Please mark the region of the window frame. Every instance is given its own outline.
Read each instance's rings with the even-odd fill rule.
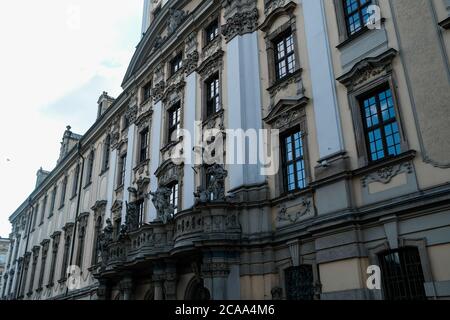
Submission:
[[[124,186],[126,171],[127,153],[125,153],[121,155],[118,160],[119,161],[118,168],[118,172],[117,189],[118,189]]]
[[[342,4],[342,8],[344,17],[346,34],[348,38],[351,38],[357,35],[367,29],[367,27],[365,23],[364,22],[364,17],[362,13],[363,9],[369,7],[369,6],[374,4],[373,0],[367,0],[367,4],[361,5],[361,0],[352,0],[357,2],[358,6],[356,10],[352,11],[351,15],[347,12],[346,7],[346,2],[349,0],[341,0]],[[355,15],[357,12],[358,16],[358,17],[360,21],[361,25],[359,29],[353,32],[351,32],[350,27],[350,23],[349,21],[350,17]]]
[[[61,186],[60,200],[60,204],[59,209],[61,209],[64,207],[66,199],[67,187],[68,180],[67,176],[65,176],[62,181]]]
[[[368,163],[372,164],[385,161],[398,156],[402,153],[402,140],[400,130],[400,126],[396,104],[393,91],[388,82],[386,82],[362,94],[357,97],[360,113],[366,149]],[[399,153],[395,155],[390,155],[389,148],[387,145],[387,140],[385,132],[385,127],[394,123],[396,123],[398,127],[400,137],[400,141],[399,145],[400,149]],[[377,130],[379,128],[382,139],[384,157],[373,160],[372,157],[372,153],[370,149],[370,143],[369,132]],[[393,103],[393,107],[395,112],[395,116],[385,121],[383,119],[379,95],[383,92],[389,91],[390,91]],[[365,113],[364,101],[374,96],[376,101],[377,117],[379,121],[378,124],[368,128]]]
[[[149,129],[150,128],[146,127],[139,132],[139,164],[143,163],[149,159],[148,150],[149,152]]]
[[[152,83],[153,82],[149,81],[144,85],[143,84],[142,91],[142,98],[143,104],[151,99],[152,91]]]
[[[208,46],[208,45],[216,40],[220,35],[220,25],[219,18],[217,17],[207,25],[204,29],[204,47]],[[215,31],[211,32],[210,32],[213,27]],[[211,39],[210,35],[212,34],[214,35]]]
[[[178,139],[176,140],[172,140],[172,134],[178,130],[181,129],[181,102],[182,101],[178,100],[167,109],[167,135],[168,133],[167,142],[169,143],[173,143],[178,141]],[[173,120],[173,115],[175,114],[176,116],[176,120],[175,124],[172,124]]]
[[[282,179],[283,193],[288,194],[297,192],[302,191],[308,188],[309,184],[308,177],[308,173],[307,166],[308,162],[306,158],[306,133],[302,130],[300,126],[295,126],[291,128],[280,133],[280,149],[281,155],[282,175]],[[302,154],[301,157],[297,158],[295,156],[295,142],[293,141],[291,142],[293,149],[293,160],[287,160],[286,138],[290,137],[292,139],[296,133],[300,134]],[[292,164],[294,165],[294,170],[295,188],[289,191],[289,187],[287,171],[288,166]],[[300,180],[302,180],[305,186],[301,188],[298,186],[299,180],[297,175],[298,173],[297,162],[302,160],[303,164],[303,168],[304,178]]]
[[[171,59],[169,63],[170,69],[170,76],[172,76],[179,72],[183,67],[183,53],[181,52],[179,52]]]
[[[180,209],[180,185],[179,181],[173,181],[170,183],[166,185],[168,186],[165,186],[171,190],[170,198],[170,204],[172,204],[174,209],[174,213],[172,214],[176,215],[178,212],[179,207]]]
[[[217,71],[204,81],[205,91],[205,118],[211,117],[220,112],[222,109],[221,98],[222,100],[221,88],[221,84],[220,73]],[[216,92],[212,98],[211,95],[211,85],[214,81],[217,83],[217,87],[214,88]]]
[[[291,27],[289,26],[282,31],[277,34],[272,40],[272,46],[274,50],[273,56],[275,68],[275,82],[282,81],[290,76],[295,73],[298,68],[297,63],[296,46],[295,35]],[[282,58],[278,58],[278,44],[282,42],[283,44],[284,55]],[[280,63],[284,61],[285,63],[286,73],[281,76],[280,73]],[[287,41],[289,37],[291,37],[292,45],[292,51],[288,53],[287,48],[288,50]],[[288,59],[292,56],[294,60],[294,65],[292,70],[289,69],[289,64]]]

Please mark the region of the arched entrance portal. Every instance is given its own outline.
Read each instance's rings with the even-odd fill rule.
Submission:
[[[185,300],[200,301],[205,301],[210,300],[210,293],[209,291],[204,285],[203,279],[200,279],[196,277],[194,277],[189,283],[187,287],[185,296]]]

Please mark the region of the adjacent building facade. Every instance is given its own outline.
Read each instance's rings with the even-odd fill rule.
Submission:
[[[450,0],[299,0],[295,1],[255,0],[161,0],[144,2],[143,35],[123,81],[123,93],[115,99],[103,93],[98,101],[98,119],[82,137],[73,133],[69,126],[64,134],[59,162],[52,172],[39,171],[36,189],[10,217],[13,229],[1,295],[5,299],[263,299],[450,299],[450,105],[450,22]],[[378,267],[381,272],[380,289],[367,286],[367,279]]]

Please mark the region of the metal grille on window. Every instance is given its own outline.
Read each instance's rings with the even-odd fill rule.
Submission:
[[[362,103],[363,109],[364,125],[366,133],[366,138],[368,145],[370,160],[375,161],[383,159],[387,157],[398,156],[401,152],[401,140],[398,122],[397,121],[391,89],[382,89],[365,98]]]
[[[425,300],[426,296],[424,286],[424,278],[418,249],[413,247],[409,247],[396,250],[388,251],[379,255],[379,258],[383,283],[384,293],[385,299],[390,300]]]
[[[285,270],[285,274],[286,296],[287,300],[314,300],[314,283],[313,270],[312,265],[301,265],[297,267],[292,267]]]

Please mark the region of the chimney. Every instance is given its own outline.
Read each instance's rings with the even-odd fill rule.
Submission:
[[[60,152],[60,156],[58,160],[58,164],[62,159],[64,159],[66,155],[70,152],[73,147],[75,147],[78,142],[81,138],[83,136],[73,133],[71,130],[71,126],[67,126],[62,139]]]
[[[42,167],[37,171],[36,176],[37,176],[36,180],[36,183],[35,188],[37,188],[47,177],[50,173],[49,171],[46,171],[42,169]]]
[[[97,119],[101,117],[113,103],[115,99],[114,98],[109,96],[107,92],[106,93],[105,90],[99,98],[97,104],[98,102],[98,110]]]

